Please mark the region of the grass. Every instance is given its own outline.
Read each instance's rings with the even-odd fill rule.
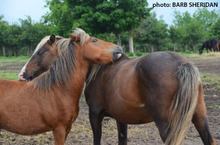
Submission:
[[[211,105],[208,107],[212,108],[216,108],[220,109],[220,105]]]
[[[220,53],[216,53],[213,52],[209,53],[204,53],[201,55],[193,53],[195,54],[186,54],[178,53],[181,55],[185,57],[196,59],[208,59],[219,58],[220,60]]]
[[[0,78],[3,79],[17,80],[18,79],[17,75],[19,74],[15,72],[7,72],[11,70],[3,70],[2,71],[1,66],[5,66],[11,64],[23,63],[28,61],[30,57],[28,56],[20,56],[18,57],[0,57]],[[18,72],[20,71],[18,70],[17,70]]]
[[[219,58],[220,60],[220,53],[205,53],[201,55],[194,53],[190,53],[176,52],[183,56],[188,58],[197,59],[206,59]],[[0,67],[3,66],[7,65],[10,63],[17,63],[22,62],[20,63],[26,62],[28,61],[30,57],[28,56],[10,57],[5,57],[5,58],[0,56]],[[220,82],[220,75],[205,73],[201,73],[201,76],[203,83],[210,84],[217,84],[217,88],[220,89],[220,84],[217,82]],[[6,72],[9,70],[0,70],[0,78],[4,79],[8,79],[17,80],[17,73],[12,73]],[[138,57],[143,55],[150,54],[146,52],[138,52],[136,53],[126,53],[127,56],[132,57]],[[19,70],[18,71],[19,73]]]
[[[212,85],[217,84],[217,88],[220,88],[220,75],[218,74],[206,73],[200,72],[201,77],[203,84],[208,84]]]
[[[179,52],[175,52],[184,57],[195,59],[206,59],[219,58],[220,60],[220,52],[218,53],[211,52],[209,53],[203,53],[201,56],[199,53],[189,52],[191,53]],[[138,57],[144,55],[149,54],[149,52],[137,52],[135,53],[126,53],[127,56],[132,58],[133,57]]]
[[[0,78],[3,79],[16,80],[19,78],[17,76],[19,75],[16,73],[6,73],[0,72]]]
[[[25,56],[13,57],[4,57],[0,56],[0,63],[3,62],[26,62],[31,58],[29,56]]]

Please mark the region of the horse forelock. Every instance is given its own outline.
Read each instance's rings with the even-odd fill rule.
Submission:
[[[67,39],[63,38],[59,40],[58,40],[55,45],[58,53],[58,57],[57,58],[52,64],[49,70],[45,72],[38,77],[32,81],[34,83],[35,87],[35,89],[42,89],[49,90],[51,87],[52,83],[55,83],[57,87],[65,83],[66,84],[70,80],[69,78],[71,74],[75,67],[75,59],[73,46],[71,42],[71,39]]]
[[[88,34],[83,30],[80,28],[76,28],[73,32],[73,34],[80,37],[80,41],[81,45],[82,45],[89,40],[90,37],[89,34]]]
[[[46,44],[50,37],[51,36],[45,36],[40,42],[37,46],[35,50],[34,51],[33,55],[45,44]]]

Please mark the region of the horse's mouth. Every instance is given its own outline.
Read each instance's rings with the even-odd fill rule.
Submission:
[[[116,53],[119,59],[122,55],[122,53],[118,53],[120,52]]]
[[[121,47],[117,47],[117,48],[113,53],[113,61],[115,61],[121,57],[123,52],[123,51]]]

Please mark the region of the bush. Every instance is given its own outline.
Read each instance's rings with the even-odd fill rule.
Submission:
[[[128,57],[134,57],[136,55],[133,53],[126,53]]]
[[[135,56],[141,56],[145,53],[139,52],[134,53],[137,55]]]

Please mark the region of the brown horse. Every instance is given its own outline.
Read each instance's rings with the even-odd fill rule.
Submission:
[[[26,67],[26,74],[23,76],[27,79],[31,79],[36,76],[41,65],[47,63],[47,59],[53,58],[54,61],[47,71],[43,73],[37,78],[29,82],[22,82],[7,80],[0,80],[0,129],[4,129],[14,133],[25,135],[31,135],[41,133],[48,131],[53,131],[55,142],[56,145],[64,145],[65,140],[71,128],[71,126],[78,114],[79,108],[78,104],[80,95],[81,95],[89,66],[94,63],[108,63],[120,58],[121,48],[114,44],[106,42],[90,36],[80,29],[76,29],[74,34],[70,34],[71,38],[69,39],[62,38],[51,35],[48,40],[47,37],[41,41],[39,50],[34,54]]]
[[[217,42],[216,49],[217,52],[220,52],[220,36]]]
[[[131,59],[123,55],[116,63],[101,66],[93,65],[89,73],[91,77],[87,80],[87,84],[85,90],[85,95],[87,103],[89,106],[89,116],[94,135],[94,144],[100,144],[101,134],[101,127],[102,121],[105,116],[109,116],[117,120],[118,130],[119,144],[127,144],[127,124],[135,124],[148,123],[154,121],[158,127],[162,140],[168,145],[178,145],[182,143],[190,122],[192,120],[201,137],[204,144],[207,145],[216,145],[215,141],[210,132],[207,121],[206,110],[203,94],[203,90],[198,71],[196,67],[183,57],[171,52],[157,52],[144,56]]]
[[[207,145],[216,145],[214,138],[212,137],[208,126],[206,112],[206,108],[203,95],[203,88],[200,79],[199,73],[197,68],[187,60],[179,55],[171,52],[156,52],[144,56],[132,59],[129,58],[124,55],[115,63],[110,65],[103,65],[99,67],[92,68],[90,72],[96,74],[95,76],[87,81],[87,85],[85,89],[85,95],[87,103],[89,107],[89,112],[90,122],[93,130],[94,138],[94,144],[100,144],[101,136],[101,127],[102,121],[105,116],[109,116],[117,120],[119,144],[127,144],[127,124],[137,124],[148,123],[154,121],[160,133],[160,135],[164,143],[168,145],[178,145],[182,143],[190,122],[192,120],[201,137],[204,144]]]

